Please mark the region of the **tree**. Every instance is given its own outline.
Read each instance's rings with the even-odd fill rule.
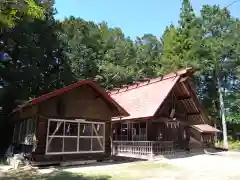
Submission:
[[[0,103],[3,115],[1,119],[1,127],[4,127],[1,132],[1,137],[5,137],[1,139],[2,145],[0,150],[1,154],[9,144],[13,130],[13,122],[10,115],[13,110],[16,106],[16,100],[21,99],[27,100],[53,90],[61,87],[72,82],[71,75],[69,72],[70,68],[67,67],[66,58],[62,50],[63,43],[59,40],[58,36],[60,26],[53,19],[46,16],[41,18],[36,18],[29,15],[33,14],[24,14],[24,11],[23,14],[14,20],[14,24],[3,26],[3,30],[1,36],[2,47],[1,51],[4,55],[7,54],[7,58],[2,56],[0,63],[0,79],[4,96],[1,96]],[[17,16],[22,12],[18,11]],[[40,10],[43,7],[39,6]],[[28,8],[31,8],[30,4]]]
[[[162,49],[162,45],[161,41],[158,40],[157,37],[151,34],[144,34],[142,38],[138,37],[135,44],[136,48],[137,56],[137,68],[139,72],[140,70],[141,77],[145,77],[146,76],[150,77],[154,77],[158,75],[157,70],[161,68],[161,62],[159,59],[160,55],[161,57]]]
[[[163,53],[161,61],[164,64],[163,71],[170,71],[181,68],[191,66],[200,70],[197,76],[196,80],[199,96],[205,105],[216,119],[222,119],[222,125],[224,133],[224,145],[227,149],[227,139],[225,117],[224,96],[226,92],[233,92],[233,87],[239,84],[239,80],[236,81],[238,69],[239,69],[239,59],[238,55],[239,49],[239,21],[231,16],[227,9],[222,9],[217,6],[203,6],[200,17],[195,16],[191,7],[189,1],[185,0],[182,7],[180,17],[179,25],[176,29],[174,26],[167,28],[163,36]],[[229,107],[227,112],[231,112],[231,107]],[[217,121],[216,124],[220,124]]]
[[[23,15],[32,18],[42,18],[44,14],[44,11],[42,7],[36,4],[37,3],[33,0],[25,0],[27,1],[19,0],[4,0],[0,2],[0,25],[3,26],[8,26],[13,27],[17,22]]]
[[[225,114],[224,99],[225,91],[230,91],[228,84],[230,83],[225,83],[224,79],[231,77],[231,72],[233,73],[237,71],[237,63],[239,66],[239,58],[236,51],[239,46],[239,41],[235,38],[239,36],[239,30],[235,30],[237,26],[239,29],[239,22],[231,16],[229,11],[226,9],[222,9],[217,6],[209,7],[211,6],[204,6],[201,12],[202,19],[204,32],[204,43],[209,52],[209,58],[207,63],[212,65],[205,69],[212,73],[213,81],[216,86],[218,93],[218,103],[219,113],[221,117],[223,130],[224,146],[226,148],[228,147],[227,140],[227,131],[225,119]]]
[[[199,57],[203,54],[201,46],[201,27],[200,29],[201,24],[199,20],[195,15],[189,1],[184,0],[182,6],[180,15],[179,26],[177,27],[171,26],[165,30],[162,41],[163,41],[163,54],[161,58],[162,65],[164,64],[163,68],[163,72],[167,72],[176,70],[180,68],[184,68],[189,67],[199,68]]]

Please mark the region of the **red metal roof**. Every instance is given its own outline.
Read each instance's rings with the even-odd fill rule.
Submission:
[[[189,72],[193,70],[189,68],[190,69],[187,69],[181,70],[175,73],[171,73],[162,77],[150,80],[149,82],[139,83],[141,84],[135,84],[131,86],[115,91],[111,91],[110,94],[113,99],[117,102],[126,110],[127,110],[130,115],[121,119],[130,119],[141,118],[152,117],[156,112],[176,83],[179,80],[180,76]],[[112,120],[119,120],[119,118],[116,118]]]
[[[81,81],[68,86],[62,88],[46,94],[40,96],[31,100],[27,103],[23,105],[15,110],[16,111],[22,108],[27,106],[41,103],[41,102],[51,98],[60,95],[73,89],[79,87],[83,85],[89,85],[105,99],[111,104],[117,108],[119,112],[119,116],[128,116],[129,114],[126,110],[119,105],[114,99],[110,97],[108,93],[103,89],[97,85],[97,84],[90,80],[83,80]]]

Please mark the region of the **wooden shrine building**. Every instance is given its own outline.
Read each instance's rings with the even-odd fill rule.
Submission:
[[[211,147],[214,143],[214,134],[220,131],[212,127],[212,122],[199,102],[194,88],[191,82],[191,78],[194,71],[190,68],[189,68],[154,79],[150,79],[145,82],[139,83],[109,92],[110,96],[124,108],[131,116],[113,118],[112,130],[113,134],[113,148],[114,154],[150,155],[151,156],[166,153],[171,153],[175,150],[184,150],[193,142],[199,145],[196,147]]]
[[[125,110],[108,95],[105,91],[90,80],[84,80],[79,82],[55,91],[43,95],[32,100],[16,109],[13,114],[16,123],[13,138],[13,144],[15,153],[20,152],[24,152],[29,159],[31,163],[37,164],[58,163],[71,161],[94,160],[99,160],[111,155],[111,137],[111,117],[130,115]]]

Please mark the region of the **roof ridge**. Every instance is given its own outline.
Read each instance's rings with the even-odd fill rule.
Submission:
[[[177,78],[175,77],[180,76],[187,73],[188,72],[192,70],[192,68],[185,68],[187,69],[183,69],[176,71],[178,72],[172,72],[162,76],[155,78],[153,78],[149,80],[139,83],[134,83],[126,87],[121,88],[117,90],[108,91],[109,95],[119,94],[120,93],[125,92],[130,90],[135,89],[149,85],[155,83],[172,78]]]
[[[111,95],[112,95],[128,91],[130,90],[139,88],[149,85],[162,81],[172,78],[174,78],[178,76],[179,75],[174,75],[176,76],[166,77],[168,78],[161,77],[155,78],[148,81],[146,81],[139,83],[135,83],[126,87],[121,88],[118,90],[109,91],[108,93]]]

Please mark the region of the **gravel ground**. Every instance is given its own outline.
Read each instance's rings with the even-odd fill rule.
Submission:
[[[71,173],[78,174],[84,174],[89,175],[94,174],[105,175],[109,175],[111,180],[240,180],[240,152],[235,153],[229,152],[225,152],[214,155],[209,155],[205,154],[192,156],[188,157],[168,159],[167,160],[151,161],[142,163],[136,162],[121,164],[109,164],[101,163],[88,167],[89,166],[83,167],[82,166],[76,167],[69,167],[60,170]],[[53,168],[48,168],[46,169],[39,169],[40,173],[45,174],[49,173],[57,169]],[[7,166],[2,166],[0,169],[0,180],[1,178],[2,172],[7,171]],[[169,166],[165,164],[170,164]]]
[[[193,157],[179,158],[173,159],[168,162],[172,164],[172,165],[177,166],[183,168],[182,173],[179,179],[192,180],[240,180],[240,168],[239,164],[240,160],[240,153],[235,153],[227,152],[217,155],[205,155],[207,154],[192,156]]]
[[[179,168],[172,170],[164,170],[159,178],[155,177],[157,178],[154,180],[240,180],[240,152],[224,152],[213,155],[206,154],[191,156],[192,157],[176,158],[169,160],[165,160],[164,162],[172,165]],[[98,171],[102,171],[102,168],[106,168],[111,171],[118,170],[119,165],[107,165],[109,166],[90,167],[86,167],[82,169],[76,168],[68,168],[67,171],[76,172],[86,172],[94,170]],[[157,174],[156,169],[152,169],[152,174]],[[149,180],[153,180],[155,178],[150,178]],[[156,162],[161,164],[162,161]],[[120,166],[125,166],[124,164]],[[149,179],[145,179],[143,180],[147,180]]]

